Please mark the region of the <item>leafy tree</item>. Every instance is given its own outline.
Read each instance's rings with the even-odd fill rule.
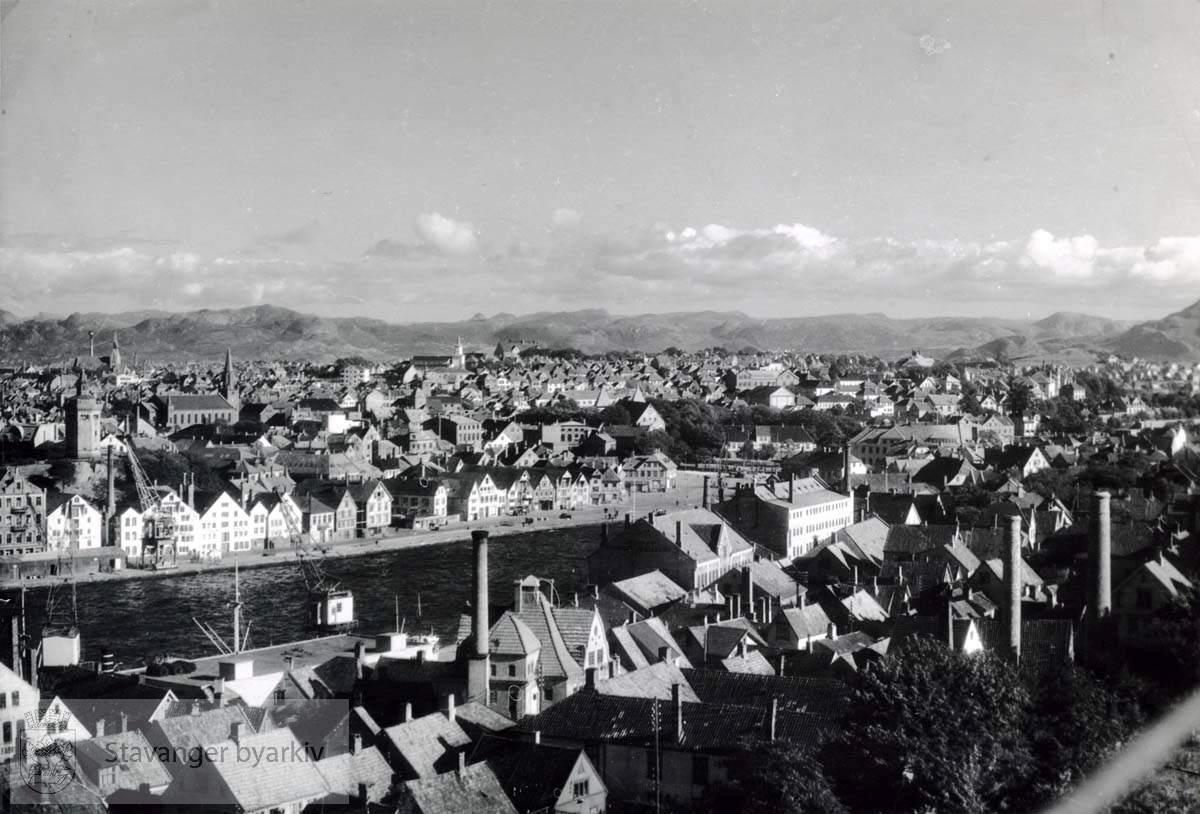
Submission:
[[[1014,378],[1009,380],[1008,387],[1008,392],[1006,400],[1009,413],[1015,415],[1023,415],[1029,411],[1033,400],[1031,385],[1020,379]]]
[[[842,814],[846,810],[831,788],[820,763],[794,745],[783,741],[764,743],[745,744],[730,772],[732,783],[710,789],[698,809],[703,814]]]
[[[1151,619],[1126,648],[1126,662],[1140,674],[1161,688],[1168,697],[1178,697],[1200,686],[1200,589],[1192,588],[1183,593],[1176,603],[1164,609]]]
[[[1081,781],[1111,755],[1127,736],[1130,722],[1115,713],[1119,706],[1116,694],[1086,669],[1067,663],[1045,672],[1030,690],[1033,702],[1028,729],[1033,757],[1033,775],[1027,788],[1029,805],[1039,805],[1060,796]]]
[[[617,403],[604,408],[600,412],[599,417],[605,424],[612,425],[623,426],[632,424],[633,420],[627,408],[621,404]]]
[[[761,460],[770,460],[774,458],[777,450],[773,444],[767,443],[761,449],[755,452],[755,457]]]
[[[959,407],[962,412],[967,414],[976,415],[982,412],[982,407],[979,400],[977,388],[973,385],[968,384],[963,387],[963,391],[959,403]]]
[[[906,641],[906,646],[857,678],[842,730],[828,743],[822,761],[841,800],[856,812],[921,812],[933,809],[941,814],[980,814],[1008,809],[1021,791],[1022,778],[1027,777],[1029,758],[1023,725],[1029,697],[1012,667],[989,653],[965,655],[932,640],[921,638]]]

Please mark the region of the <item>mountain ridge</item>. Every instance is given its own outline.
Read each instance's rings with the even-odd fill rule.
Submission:
[[[420,353],[450,353],[460,336],[470,348],[490,350],[498,342],[532,341],[549,348],[573,347],[587,353],[626,350],[658,351],[673,346],[689,351],[718,345],[734,350],[749,346],[762,349],[791,348],[812,352],[902,355],[914,349],[962,358],[1088,356],[1108,351],[1153,358],[1200,359],[1200,302],[1159,320],[1134,324],[1064,310],[1038,320],[951,316],[895,318],[879,313],[757,319],[735,310],[614,315],[600,308],[571,311],[542,311],[521,315],[504,312],[449,322],[396,323],[364,317],[322,317],[271,304],[180,312],[148,310],[112,314],[74,313],[60,319],[20,319],[7,312],[0,313],[0,361],[62,362],[87,353],[89,330],[96,333],[98,352],[105,353],[115,332],[127,359],[134,353],[147,360],[176,361],[220,358],[227,347],[239,358],[327,361],[344,356],[364,356],[382,361]]]

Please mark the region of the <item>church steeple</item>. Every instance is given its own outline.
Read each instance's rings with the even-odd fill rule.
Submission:
[[[459,369],[466,369],[466,364],[465,353],[460,335],[457,342],[455,361],[455,366]]]
[[[227,348],[222,379],[221,394],[229,404],[236,409],[240,409],[240,402],[236,380],[231,355],[231,350]]]
[[[112,347],[109,358],[109,367],[114,372],[120,372],[121,368],[121,355],[117,335],[114,330],[112,342]]]

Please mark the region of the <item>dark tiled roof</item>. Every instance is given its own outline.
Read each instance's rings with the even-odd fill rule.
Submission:
[[[1065,619],[1022,620],[1020,669],[1025,673],[1037,673],[1054,665],[1073,659],[1073,630],[1072,621]],[[985,648],[996,653],[1004,653],[1008,646],[1006,621],[998,619],[980,619],[975,621]]]
[[[947,545],[953,544],[957,529],[953,526],[915,526],[898,525],[889,527],[884,550],[887,554],[915,555]]]
[[[567,786],[571,779],[571,773],[582,752],[577,749],[506,740],[485,736],[476,747],[471,757],[471,763],[485,761],[519,811],[524,812],[554,810],[559,791]]]
[[[683,733],[676,733],[675,714],[672,704],[648,699],[603,695],[585,690],[571,696],[521,724],[522,731],[541,731],[545,736],[581,743],[604,741],[649,744],[655,739],[655,707],[659,721],[658,736],[668,743],[695,750],[713,751],[734,748],[746,737],[767,738],[769,730],[770,709],[728,704],[689,703],[681,702]],[[831,717],[807,712],[787,711],[777,715],[777,736],[808,747],[832,722]]]

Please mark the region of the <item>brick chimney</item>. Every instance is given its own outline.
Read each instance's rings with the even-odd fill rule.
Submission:
[[[1021,518],[1018,514],[1009,518],[1005,531],[1005,549],[1004,572],[1005,600],[1004,617],[1007,623],[1007,639],[1008,653],[1014,663],[1018,663],[1020,658],[1022,621],[1021,616],[1022,587]]]
[[[683,737],[683,713],[682,702],[679,683],[672,684],[672,705],[674,710],[676,743],[682,743]]]
[[[1088,612],[1091,621],[1095,622],[1108,616],[1111,612],[1111,495],[1106,491],[1098,491],[1093,493],[1091,500],[1091,516],[1089,526],[1088,574],[1089,575]]]
[[[473,530],[472,535],[474,558],[474,618],[472,642],[473,646],[468,667],[468,701],[476,701],[482,704],[487,704],[489,677],[489,658],[488,635],[490,631],[488,615],[488,542],[489,532],[485,530]]]

